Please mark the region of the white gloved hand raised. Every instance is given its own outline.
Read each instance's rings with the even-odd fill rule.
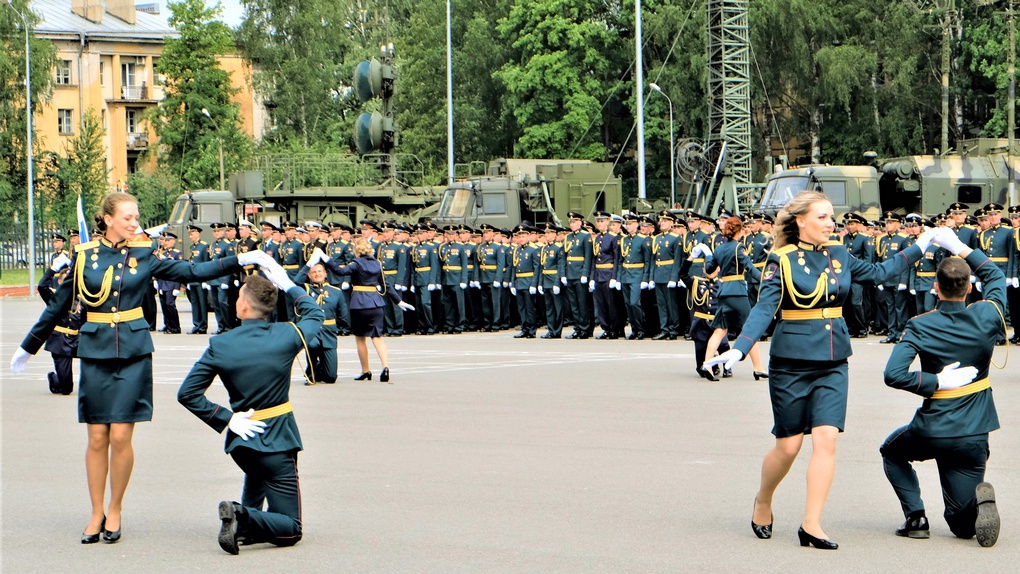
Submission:
[[[305,263],[306,266],[310,268],[317,264],[321,262],[321,255],[322,253],[317,247]]]
[[[736,349],[731,349],[723,353],[704,362],[703,368],[708,369],[717,365],[723,365],[724,370],[732,370],[735,365],[743,358],[743,353]]]
[[[694,258],[704,257],[712,253],[711,249],[703,243],[699,243],[692,249],[691,253],[691,257]]]
[[[275,261],[269,260],[260,265],[270,281],[279,289],[286,292],[295,285],[285,270]]]
[[[254,408],[244,412],[236,412],[232,415],[228,424],[228,429],[246,441],[257,434],[263,433],[266,426],[265,422],[251,419],[254,413]]]
[[[937,239],[941,232],[938,230],[943,229],[949,230],[947,228],[935,228],[931,229],[927,229],[917,237],[915,244],[919,247],[922,252],[926,251],[930,244],[934,241],[938,243]]]
[[[959,239],[955,232],[951,229],[946,227],[942,227],[934,230],[935,235],[934,240],[935,243],[949,251],[954,255],[958,255],[967,247]]]
[[[59,271],[69,264],[70,266],[71,260],[65,253],[60,255],[54,259],[50,266],[50,269],[55,272]]]
[[[406,302],[402,301],[398,303],[398,306],[402,309],[406,311],[414,311],[416,307]]]
[[[667,288],[670,289],[675,289],[677,286],[677,282],[675,281],[669,281],[667,284]]]
[[[242,266],[255,265],[261,265],[263,261],[272,260],[272,259],[265,251],[258,250],[242,253],[237,255],[238,264]]]
[[[16,350],[10,362],[10,369],[13,374],[19,374],[25,370],[28,362],[32,355],[19,346]]]
[[[941,372],[937,374],[938,380],[938,390],[951,389],[955,389],[971,383],[978,374],[978,370],[974,366],[961,367],[958,361],[945,366]]]

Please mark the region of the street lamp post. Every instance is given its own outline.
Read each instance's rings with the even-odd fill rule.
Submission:
[[[27,174],[26,178],[28,217],[28,242],[29,260],[28,264],[30,292],[35,286],[35,240],[34,207],[33,141],[32,116],[30,50],[30,28],[25,14],[15,8],[12,0],[6,0],[10,7],[21,18],[25,32],[25,70],[26,78],[25,82],[26,90],[26,138]]]
[[[653,82],[649,84],[652,90],[661,94],[667,99],[669,106],[670,136],[670,159],[671,193],[671,202],[670,209],[676,204],[675,173],[675,156],[674,131],[673,108],[671,99],[663,91],[657,84]]]
[[[219,168],[220,190],[225,192],[224,165],[224,161],[222,141],[222,135],[218,129],[218,125],[206,108],[202,108],[202,113],[212,121],[215,130],[216,130],[218,139],[219,159]]]

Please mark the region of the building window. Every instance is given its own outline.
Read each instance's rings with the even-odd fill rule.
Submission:
[[[124,63],[122,66],[122,85],[126,87],[132,87],[136,86],[136,65],[133,63]]]
[[[72,109],[58,109],[57,121],[58,125],[58,133],[62,135],[69,135],[73,134],[73,126]]]
[[[56,60],[56,84],[61,85],[71,85],[71,60]]]
[[[105,63],[101,60],[99,63],[99,75],[101,87],[106,85],[105,76]]]
[[[130,108],[126,110],[126,125],[128,134],[132,134],[137,132],[141,118],[141,114],[140,110]]]

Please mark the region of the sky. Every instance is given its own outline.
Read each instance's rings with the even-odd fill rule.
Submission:
[[[243,8],[240,0],[219,0],[223,7],[222,20],[232,28],[236,28],[240,24],[243,14]],[[159,0],[161,14],[165,16],[169,14],[167,7],[167,0]],[[210,6],[215,4],[217,0],[206,0],[206,5]],[[135,4],[141,4],[146,3],[146,0],[136,0]]]

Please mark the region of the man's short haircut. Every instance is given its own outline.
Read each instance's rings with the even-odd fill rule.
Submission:
[[[248,302],[256,312],[266,317],[276,308],[278,293],[277,289],[274,284],[264,277],[257,275],[251,275],[246,277],[243,284],[246,288],[244,291],[244,296]]]
[[[950,257],[945,259],[939,264],[936,274],[936,280],[939,287],[939,291],[943,298],[948,299],[959,299],[965,297],[967,293],[967,289],[970,279],[971,270],[969,264],[963,259],[959,257]]]

